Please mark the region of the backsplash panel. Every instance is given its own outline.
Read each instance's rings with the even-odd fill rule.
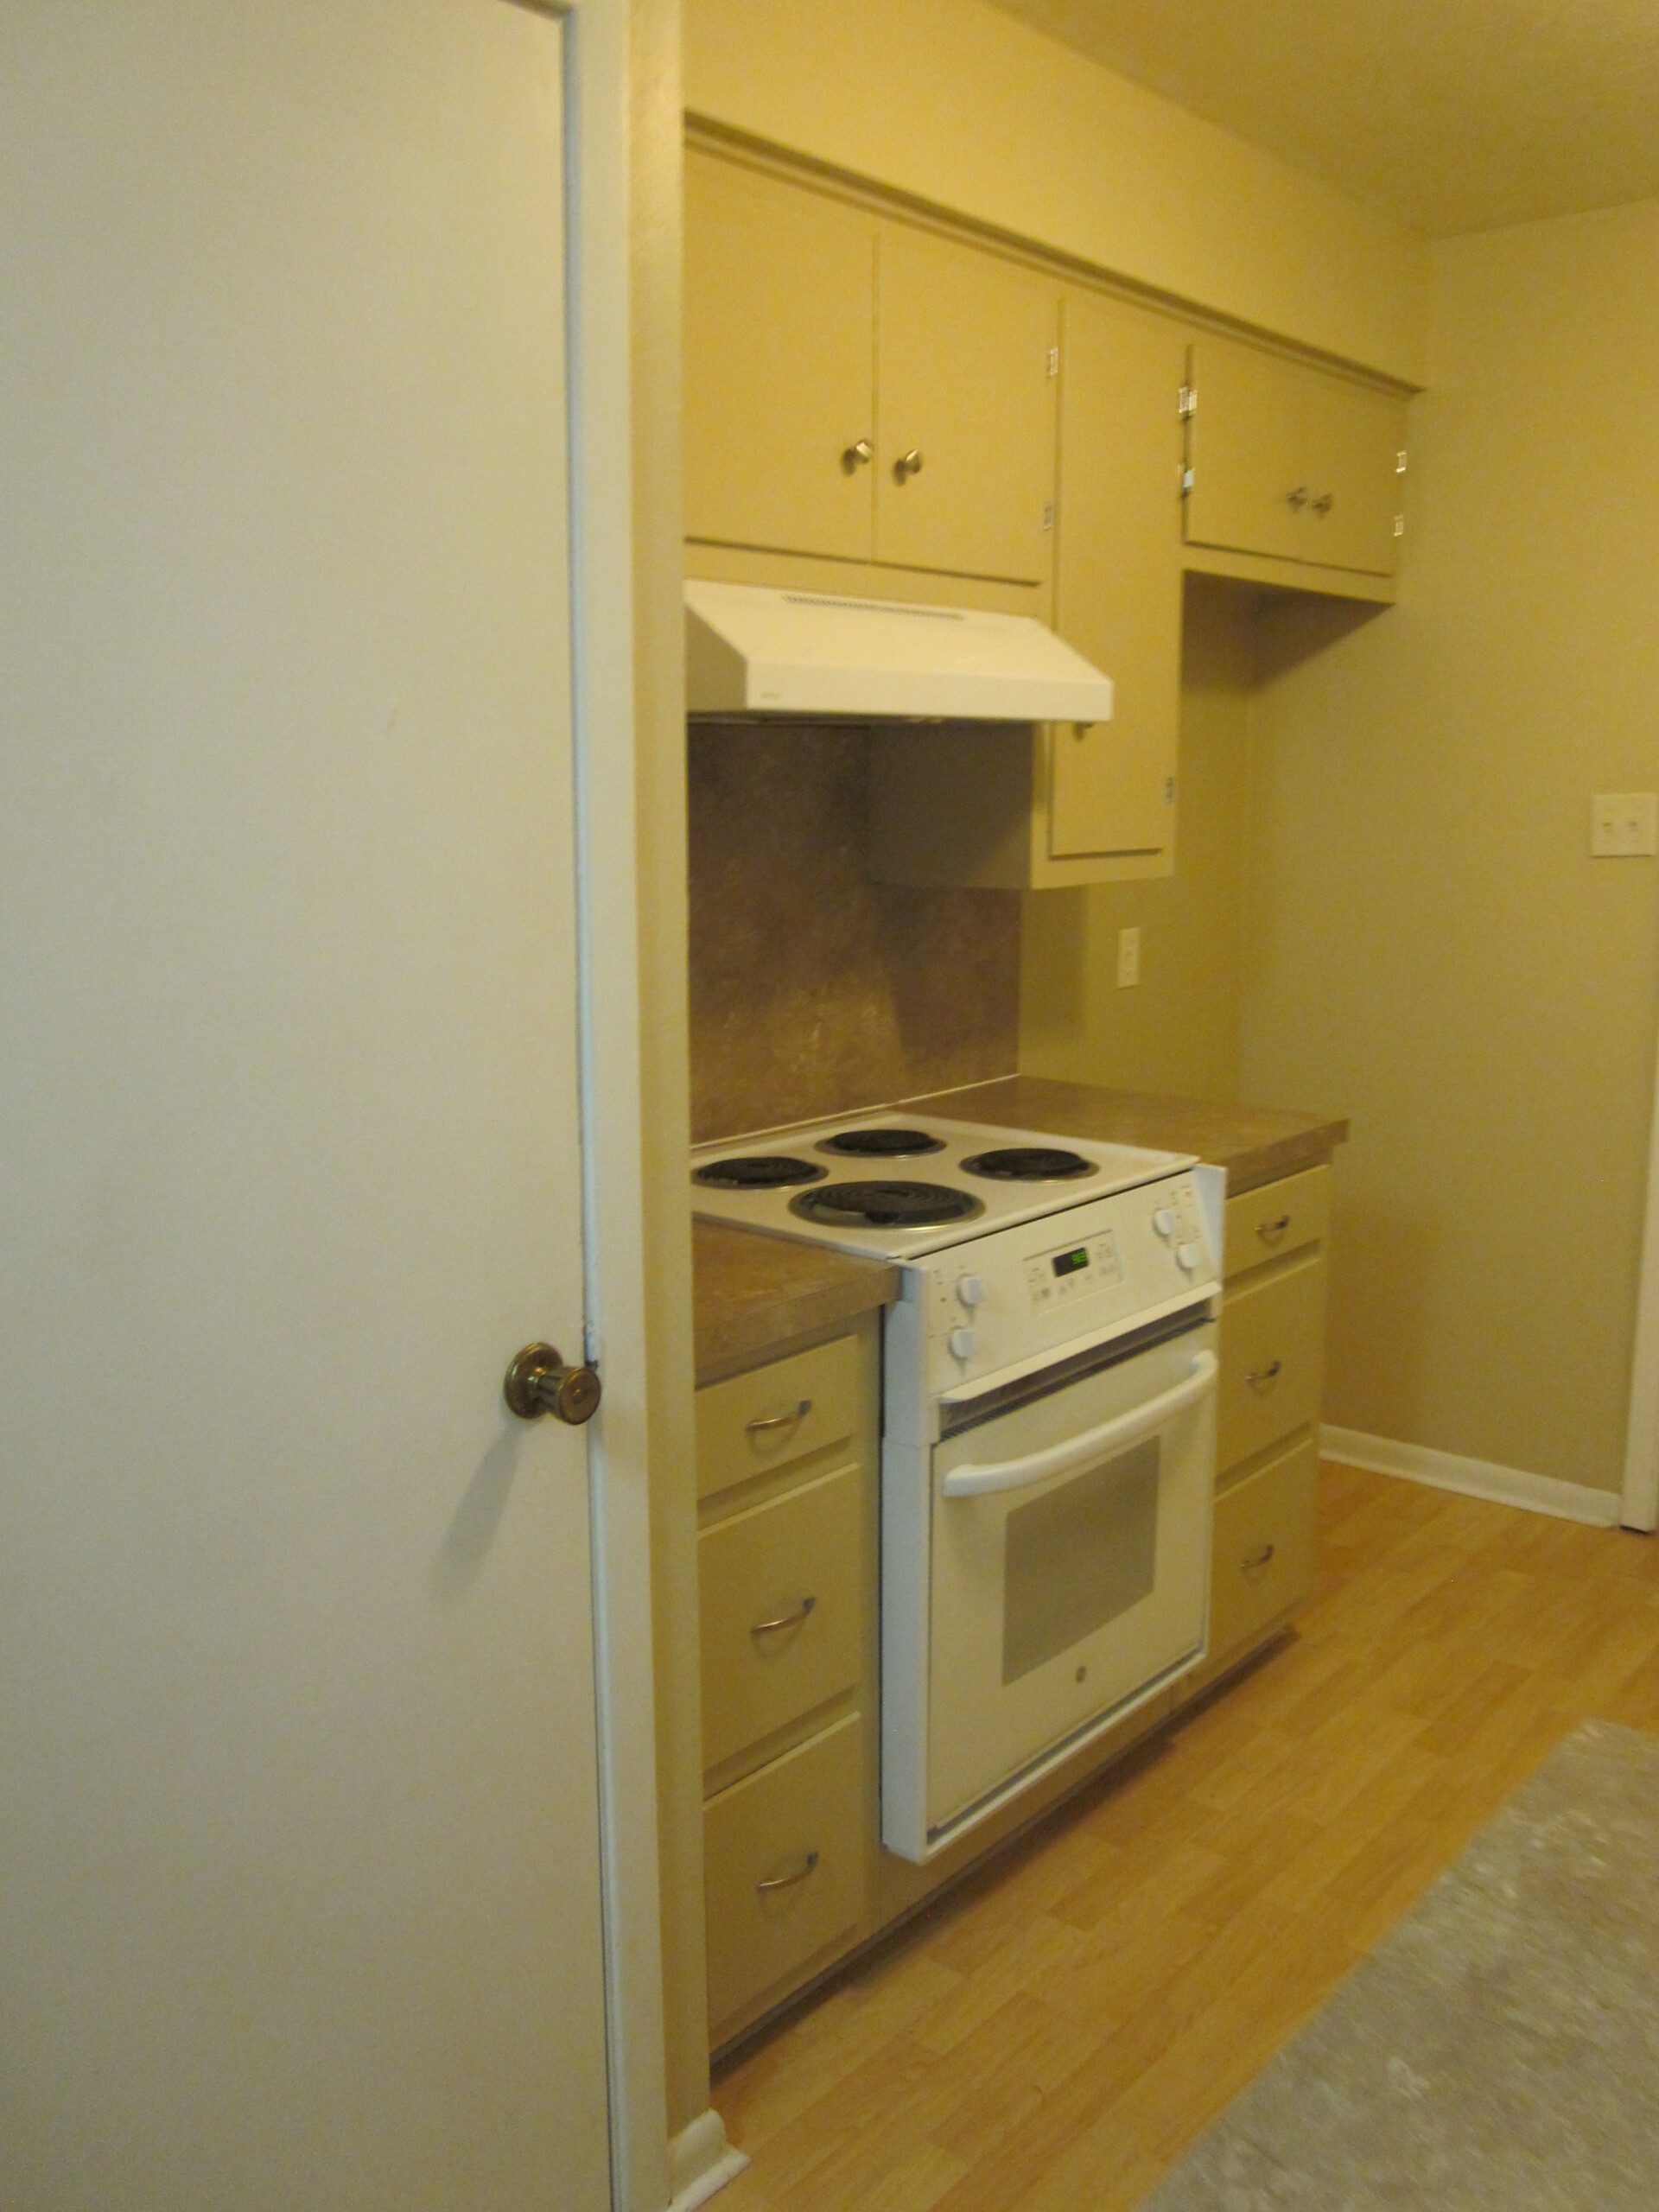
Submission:
[[[1017,893],[906,888],[871,882],[864,873],[868,749],[883,733],[785,725],[761,728],[699,725],[690,733],[690,1040],[693,1136],[700,1142],[1012,1073],[1017,1060],[1020,900]]]

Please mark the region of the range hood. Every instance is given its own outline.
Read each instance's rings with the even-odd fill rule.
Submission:
[[[719,717],[770,715],[850,719],[1096,722],[1112,715],[1112,682],[1040,622],[1030,617],[693,580],[685,585],[688,703],[693,715]]]

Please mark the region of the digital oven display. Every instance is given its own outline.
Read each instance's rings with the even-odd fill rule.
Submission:
[[[1086,1248],[1080,1248],[1052,1256],[1051,1263],[1054,1276],[1064,1278],[1088,1268],[1090,1255]]]

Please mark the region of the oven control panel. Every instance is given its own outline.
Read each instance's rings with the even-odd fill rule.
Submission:
[[[1090,1236],[1025,1258],[1024,1268],[1025,1292],[1033,1312],[1043,1313],[1089,1296],[1124,1281],[1124,1268],[1115,1229],[1107,1227]]]
[[[1154,1195],[1151,1221],[1154,1235],[1170,1249],[1184,1274],[1195,1274],[1211,1265],[1204,1221],[1194,1185],[1183,1177],[1160,1185]]]
[[[1217,1287],[1217,1249],[1223,1179],[1218,1170],[1197,1167],[976,1238],[914,1263],[903,1303],[907,1319],[892,1320],[888,1335],[895,1341],[914,1320],[925,1335],[924,1366],[935,1388],[952,1388],[1064,1347],[1066,1343]]]

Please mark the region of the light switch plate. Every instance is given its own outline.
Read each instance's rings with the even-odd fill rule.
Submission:
[[[1140,978],[1141,956],[1141,928],[1137,925],[1122,928],[1118,932],[1117,983],[1120,988],[1139,985]]]
[[[1592,857],[1647,856],[1659,855],[1659,794],[1649,792],[1596,794],[1592,800],[1591,851]]]

